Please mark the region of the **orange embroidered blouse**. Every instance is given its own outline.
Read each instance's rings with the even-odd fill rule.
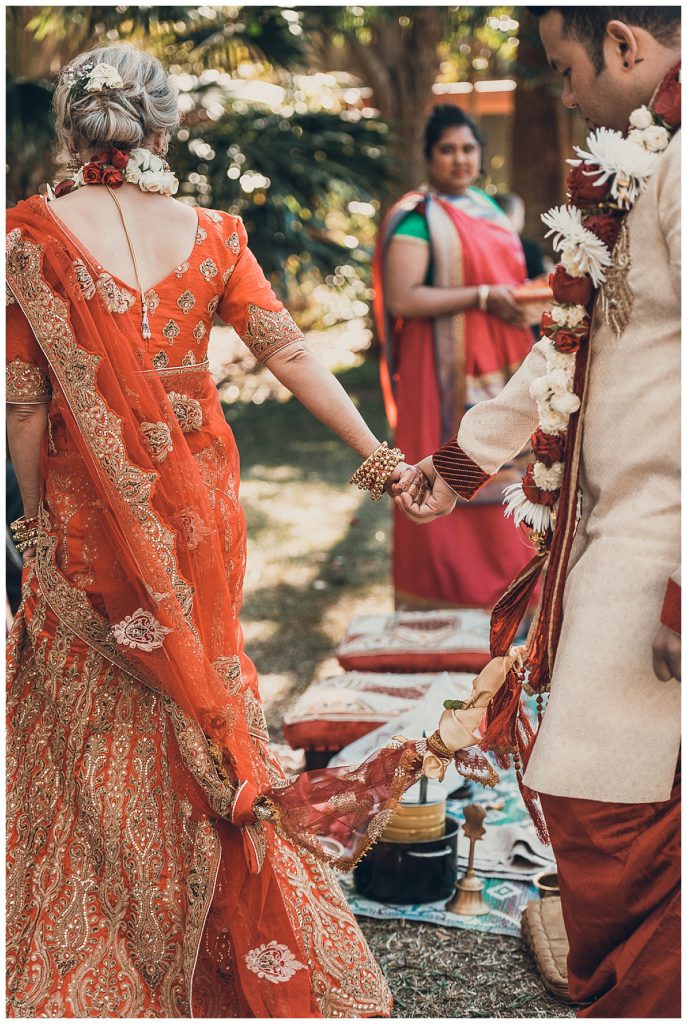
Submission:
[[[210,331],[215,313],[234,328],[259,361],[264,362],[279,349],[304,337],[287,311],[277,298],[247,244],[247,235],[241,218],[219,211],[197,207],[198,226],[193,247],[186,260],[144,294],[152,335],[149,341],[140,340],[158,370],[206,363]],[[8,290],[7,298],[6,401],[12,404],[37,404],[51,401],[54,381],[47,362],[19,305]],[[83,256],[73,264],[75,279],[85,300],[98,299],[113,313],[141,320],[141,295],[103,268],[66,227],[60,224],[61,230]],[[29,203],[47,205],[45,199],[36,195]]]

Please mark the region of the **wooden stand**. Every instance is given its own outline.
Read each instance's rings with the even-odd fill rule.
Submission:
[[[464,916],[479,916],[489,913],[490,909],[484,901],[483,894],[484,885],[483,881],[475,876],[474,867],[475,843],[486,833],[482,823],[486,815],[485,809],[478,805],[469,805],[464,808],[465,822],[462,829],[470,842],[469,860],[465,875],[458,880],[455,892],[444,908],[449,912]]]

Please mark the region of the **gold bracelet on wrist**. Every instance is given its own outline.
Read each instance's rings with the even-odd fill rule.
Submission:
[[[14,544],[18,552],[22,553],[36,544],[38,537],[38,517],[32,517],[28,519],[23,515],[9,525],[12,535]]]
[[[387,443],[383,442],[363,463],[350,478],[349,483],[356,484],[359,489],[370,491],[373,500],[380,500],[383,494],[384,487],[398,464],[404,460],[405,456],[398,448],[389,449]]]

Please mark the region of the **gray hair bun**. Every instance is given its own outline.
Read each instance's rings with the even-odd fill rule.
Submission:
[[[70,154],[82,155],[89,150],[113,146],[127,150],[147,145],[152,136],[163,135],[165,150],[170,135],[179,125],[177,94],[160,62],[150,55],[130,45],[121,44],[92,50],[78,56],[61,72],[53,98],[53,104],[58,140]],[[117,70],[123,83],[123,88],[110,88],[95,92],[82,92],[76,97],[72,96],[67,70],[77,70],[88,62],[109,64]]]

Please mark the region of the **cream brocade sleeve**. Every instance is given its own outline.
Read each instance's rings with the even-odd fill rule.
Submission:
[[[506,463],[513,459],[525,446],[538,424],[537,406],[530,393],[531,382],[545,373],[545,359],[542,342],[537,342],[523,363],[498,396],[475,406],[464,415],[456,438],[449,441],[433,455],[435,469],[449,486],[464,498],[469,499]]]

